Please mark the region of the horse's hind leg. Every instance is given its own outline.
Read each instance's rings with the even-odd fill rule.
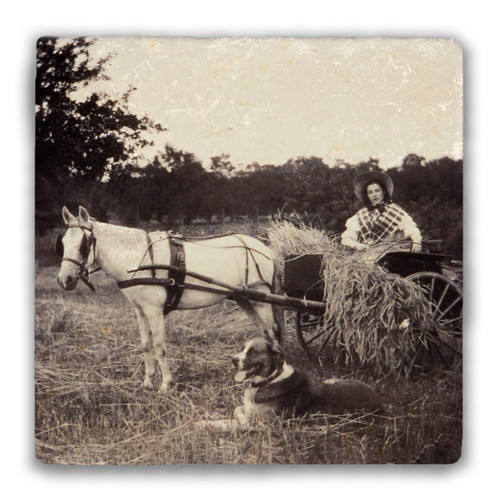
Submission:
[[[241,299],[235,299],[236,303],[240,306],[259,329],[266,335],[268,339],[278,344],[279,345],[281,343],[283,324],[280,314],[282,315],[281,308],[275,310],[274,307],[269,304],[258,302],[251,302]]]
[[[282,340],[282,336],[284,329],[284,320],[283,311],[281,307],[259,302],[251,304],[263,325],[264,330],[269,339],[281,344]]]
[[[153,356],[153,341],[148,321],[141,309],[137,306],[134,306],[135,311],[139,327],[139,331],[142,351],[143,353],[145,369],[145,373],[143,387],[147,389],[153,389],[153,384],[151,378],[154,374],[155,370]]]

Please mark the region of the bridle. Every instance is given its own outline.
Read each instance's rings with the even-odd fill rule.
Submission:
[[[77,224],[72,224],[64,231],[58,234],[56,238],[54,252],[60,257],[62,262],[65,261],[71,262],[79,267],[77,275],[77,279],[81,279],[93,292],[96,292],[94,285],[91,282],[89,276],[91,273],[96,272],[99,268],[89,271],[88,262],[91,250],[93,250],[93,262],[95,262],[96,254],[96,249],[95,244],[96,240],[91,228]],[[78,228],[82,229],[84,235],[80,247],[79,252],[82,258],[83,259],[79,261],[68,257],[64,257],[64,249],[62,239],[69,228]],[[90,235],[86,235],[85,231],[89,231]]]

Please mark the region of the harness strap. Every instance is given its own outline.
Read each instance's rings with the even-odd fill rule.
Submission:
[[[174,269],[170,269],[169,274],[169,279],[172,284],[166,287],[167,293],[167,298],[164,307],[164,316],[176,309],[180,301],[184,288],[181,286],[184,284],[186,273],[186,266],[183,242],[175,238],[170,238],[170,264]]]
[[[245,257],[246,261],[245,270],[245,282],[244,280],[245,287],[248,283],[249,267],[249,250],[242,238],[238,235],[235,235],[238,240],[242,243],[243,248],[245,248]]]
[[[154,266],[154,257],[153,246],[151,238],[149,234],[150,233],[146,233],[147,242],[151,265]],[[152,277],[155,278],[156,276],[156,272],[154,267],[153,266],[151,270],[152,274]]]
[[[90,288],[92,292],[97,293],[95,288],[90,279],[89,275],[100,270],[100,266],[91,271],[90,272],[87,266],[91,248],[93,248],[94,256],[94,264],[96,256],[95,238],[93,234],[92,227],[88,227],[80,224],[69,224],[67,229],[57,235],[55,246],[55,252],[61,259],[61,261],[67,261],[72,263],[79,267],[79,270],[77,274],[77,278],[82,280],[82,282]],[[83,232],[83,238],[80,247],[80,252],[83,260],[79,261],[68,257],[64,257],[64,250],[62,242],[62,239],[64,235],[69,228],[80,228]],[[90,231],[90,236],[86,235],[85,231]]]
[[[268,285],[271,290],[272,286],[264,280],[259,266],[255,257],[253,253],[255,250],[247,246],[244,240],[236,233],[236,238],[241,242],[242,246],[245,249],[246,257],[245,284],[248,287],[249,265],[249,257],[251,257],[261,281]]]

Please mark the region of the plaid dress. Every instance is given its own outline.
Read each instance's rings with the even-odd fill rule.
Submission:
[[[411,218],[401,207],[394,203],[386,203],[382,209],[364,207],[350,219],[346,223],[349,232],[357,233],[356,235],[359,242],[370,245],[384,241],[390,238],[396,231],[400,230],[408,237],[416,233],[419,235],[416,239],[420,239],[420,235],[417,227]]]

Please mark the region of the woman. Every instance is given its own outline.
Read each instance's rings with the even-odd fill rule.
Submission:
[[[366,205],[346,222],[346,229],[342,235],[341,240],[342,244],[359,250],[363,250],[374,244],[392,240],[396,235],[397,231],[401,231],[405,237],[412,241],[412,252],[420,252],[422,238],[419,230],[412,218],[400,207],[391,200],[394,187],[392,180],[388,175],[380,171],[368,171],[355,178],[354,183],[355,196]]]

